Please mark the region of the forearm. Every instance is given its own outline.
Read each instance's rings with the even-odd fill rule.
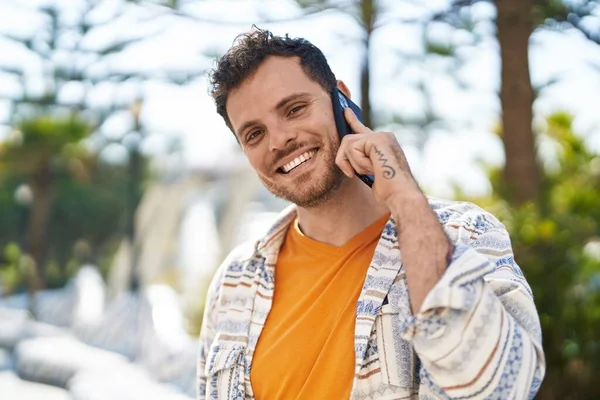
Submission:
[[[437,218],[431,209],[426,198],[419,189],[415,187],[394,198],[390,203],[390,209],[398,228],[398,238],[410,296],[411,308],[413,315],[418,313],[425,298],[432,288],[437,284],[447,267],[452,251],[452,247]]]

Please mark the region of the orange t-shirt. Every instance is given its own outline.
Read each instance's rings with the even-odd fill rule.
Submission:
[[[251,384],[257,400],[345,399],[349,398],[353,381],[355,360],[354,337],[356,306],[369,266],[382,231],[388,218],[389,214],[375,222],[340,248],[312,240],[301,233],[295,221],[289,230],[279,255],[275,271],[275,289],[272,307],[258,341],[251,368]]]

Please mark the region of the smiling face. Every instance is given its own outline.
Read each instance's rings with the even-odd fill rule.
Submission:
[[[344,180],[344,175],[334,162],[339,144],[332,108],[330,94],[306,75],[297,57],[269,56],[259,67],[256,72],[229,94],[226,106],[232,128],[252,166],[267,189],[275,195],[305,208],[316,207],[331,199]]]

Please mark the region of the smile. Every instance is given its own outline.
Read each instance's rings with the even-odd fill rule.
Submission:
[[[309,160],[315,155],[317,151],[313,149],[304,153],[281,167],[281,171],[286,174],[290,172],[299,166],[303,164]]]

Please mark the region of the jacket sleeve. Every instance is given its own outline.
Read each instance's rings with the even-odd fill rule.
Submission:
[[[224,262],[219,268],[210,283],[206,298],[200,334],[200,338],[197,367],[197,399],[202,400],[206,399],[206,392],[207,379],[205,371],[207,358],[210,347],[214,340],[217,330],[217,306],[219,299],[219,295],[223,273],[227,263]]]
[[[438,398],[483,399],[532,399],[540,387],[545,371],[545,361],[541,339],[541,328],[531,290],[520,269],[515,262],[509,236],[504,226],[495,220],[492,224],[476,236],[471,228],[462,225],[450,236],[456,246],[452,259],[445,273],[425,299],[418,314],[404,322],[402,329],[404,339],[411,341],[422,365],[420,377],[420,394]],[[483,218],[489,220],[494,218],[490,215]]]

